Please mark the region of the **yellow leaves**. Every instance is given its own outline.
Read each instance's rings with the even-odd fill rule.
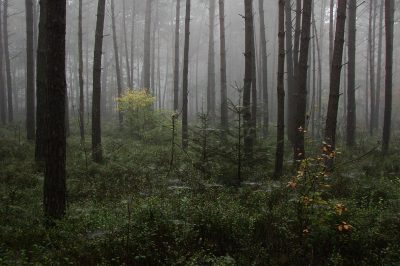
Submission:
[[[343,229],[345,230],[349,230],[349,229],[354,226],[352,226],[343,221],[342,224],[338,225],[338,229],[339,231],[343,231]]]

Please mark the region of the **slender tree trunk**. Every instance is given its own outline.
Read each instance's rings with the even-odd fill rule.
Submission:
[[[219,0],[219,10],[220,32],[220,54],[221,60],[220,64],[221,64],[220,70],[221,80],[221,124],[222,132],[229,128],[228,116],[227,95],[227,88],[226,65],[226,55],[225,32],[225,23],[224,0]],[[221,135],[225,138],[225,132]]]
[[[307,100],[307,79],[308,57],[308,53],[310,36],[311,16],[311,12],[312,0],[304,0],[303,5],[302,27],[301,36],[300,54],[299,63],[299,68],[297,82],[297,113],[295,127],[294,159],[295,161],[299,160],[303,160],[305,157],[304,139],[305,127],[306,102]]]
[[[33,4],[32,0],[25,0],[26,18],[26,28],[27,44],[26,48],[27,52],[27,70],[26,105],[26,115],[27,137],[27,141],[35,141],[35,129],[36,131],[35,122],[35,88],[34,65],[35,64],[34,57],[34,46],[33,41],[34,37],[33,26]]]
[[[370,64],[369,55],[369,46],[367,46],[367,60],[365,80],[366,85],[365,88],[365,127],[367,131],[369,127],[369,109],[368,102],[369,82],[369,62]]]
[[[334,0],[330,0],[330,11],[329,30],[329,73],[331,73],[332,69],[332,64],[334,39],[334,17],[333,13],[334,9]]]
[[[376,89],[376,104],[375,102],[376,112],[375,127],[377,130],[379,126],[380,116],[380,104],[381,84],[381,80],[382,60],[382,49],[383,25],[383,18],[384,0],[381,0],[380,9],[379,19],[378,42],[378,47],[377,68]]]
[[[37,162],[45,160],[46,140],[46,126],[45,117],[46,101],[45,103],[46,95],[46,71],[38,71],[36,78],[36,97],[37,101],[36,108],[36,136],[35,155],[35,159]],[[37,65],[36,69],[46,69],[46,43],[47,29],[46,25],[47,7],[47,0],[40,0],[40,8],[39,31],[38,40],[37,59],[36,63]]]
[[[356,111],[355,90],[355,67],[356,45],[356,11],[357,5],[356,0],[348,0],[348,29],[349,27],[348,36],[348,81],[347,92],[348,96],[347,113],[347,129],[346,144],[349,146],[355,146],[356,115]]]
[[[251,107],[251,91],[252,85],[253,69],[254,51],[252,43],[254,43],[253,11],[252,0],[244,0],[245,16],[245,72],[244,81],[243,104],[244,110],[243,114],[244,140],[244,148],[245,156],[246,160],[251,160],[253,153],[253,137],[251,133],[252,120]]]
[[[335,43],[333,53],[332,64],[330,76],[330,89],[328,106],[328,110],[326,122],[325,133],[325,145],[324,152],[326,156],[325,165],[326,167],[331,168],[333,164],[333,159],[335,155],[336,133],[337,119],[339,102],[340,90],[340,80],[342,65],[344,38],[346,15],[346,8],[347,0],[338,0],[337,15],[336,24]]]
[[[151,87],[150,80],[150,54],[151,40],[150,42],[151,36],[151,6],[152,0],[147,0],[146,4],[145,21],[145,25],[144,46],[144,54],[143,71],[143,75],[144,79],[143,83],[145,90],[146,88],[147,93],[150,93],[150,85]]]
[[[156,33],[158,21],[158,2],[155,2],[157,6],[156,10],[156,14],[154,23],[151,41],[152,45],[151,60],[151,76],[150,74],[151,80],[151,91],[153,94],[153,96],[157,96],[156,93],[157,92],[155,82],[155,60],[156,42]]]
[[[293,39],[292,32],[292,16],[291,1],[289,0],[285,0],[286,30],[286,52],[287,56],[286,57],[287,79],[287,97],[288,95],[287,104],[288,102],[287,109],[287,128],[291,127],[294,128],[295,115],[296,109],[295,110],[296,102],[296,98],[294,94],[293,78],[293,56],[292,37]],[[289,134],[289,130],[287,130],[287,134]],[[293,141],[293,138],[290,140]]]
[[[117,85],[118,97],[121,97],[122,93],[122,82],[121,77],[120,64],[118,46],[116,30],[115,13],[115,7],[114,0],[111,0],[111,13],[112,25],[113,37],[114,51],[115,65],[116,71]],[[120,128],[122,128],[123,119],[123,115],[121,110],[118,110],[118,115]]]
[[[215,61],[214,54],[215,56],[214,45],[214,39],[215,5],[215,0],[209,0],[209,36],[208,59],[208,70],[207,93],[207,110],[212,114],[213,118],[215,114]]]
[[[79,4],[78,13],[79,11],[78,20],[78,55],[79,65],[78,69],[79,75],[79,93],[80,91],[79,100],[79,123],[81,137],[81,141],[85,140],[84,129],[84,112],[85,108],[84,103],[84,90],[83,69],[83,47],[82,40],[83,36],[82,23],[82,13],[83,9],[82,4],[82,0],[79,0]]]
[[[295,32],[293,52],[293,81],[295,85],[294,89],[294,93],[297,94],[297,90],[299,78],[299,49],[301,29],[301,0],[296,0],[296,11],[295,28]],[[290,107],[294,109],[296,113],[294,117],[290,121],[289,119],[287,127],[288,133],[288,138],[290,142],[294,144],[295,140],[296,132],[297,106],[298,102],[293,100],[294,105]]]
[[[174,111],[178,111],[179,105],[179,34],[180,14],[180,0],[175,0],[177,1],[176,6],[176,11],[175,32],[175,55],[174,74]]]
[[[66,0],[53,0],[47,2],[47,19],[46,17],[47,36],[53,36],[46,39],[47,48],[46,53],[47,57],[46,80],[46,157],[45,176],[43,193],[44,209],[46,216],[51,219],[58,219],[65,215],[66,207],[66,153],[65,108],[66,85],[65,72],[65,44],[66,22]]]
[[[277,84],[278,106],[278,115],[277,119],[278,123],[277,128],[277,144],[276,153],[275,168],[274,175],[275,179],[279,178],[282,174],[283,164],[284,142],[284,110],[285,112],[284,103],[285,92],[284,89],[284,68],[285,50],[284,46],[285,38],[284,15],[285,5],[284,0],[279,0],[279,30],[278,37],[279,43],[278,66]]]
[[[266,43],[267,45],[265,30],[264,7],[264,0],[259,0],[259,4],[260,26],[261,51],[262,59],[261,66],[262,72],[262,88],[259,89],[263,91],[263,137],[267,139],[269,127],[268,94],[268,81],[267,56]],[[291,54],[291,49],[290,52]]]
[[[256,39],[256,33],[253,28],[254,37],[251,44],[251,49],[255,52],[253,53],[252,66],[253,69],[252,74],[252,87],[251,96],[252,100],[251,105],[251,113],[252,111],[251,117],[252,119],[251,132],[253,139],[253,144],[256,143],[257,139],[257,130],[256,132],[257,124],[257,77],[256,79],[257,73],[256,64],[257,48],[255,47]]]
[[[312,30],[315,34],[313,39],[312,48],[313,61],[312,62],[313,67],[312,90],[312,98],[310,110],[311,121],[312,123],[311,138],[314,139],[315,137],[315,111],[316,89],[316,57],[315,59],[316,51],[316,44],[318,37],[316,33],[316,25],[314,8],[312,8]]]
[[[2,40],[3,40],[1,28],[2,21],[1,17],[2,15],[1,10],[2,6],[0,2],[0,101],[1,109],[0,111],[1,121],[3,125],[6,125],[7,121],[7,112],[6,89],[4,79],[4,72],[3,67],[4,61],[3,63],[4,58],[3,53],[3,44]]]
[[[130,83],[132,87],[131,88],[135,87],[134,86],[134,51],[135,45],[134,32],[135,26],[136,8],[136,0],[133,0],[132,18],[131,33],[131,60],[130,65],[131,63],[131,73],[130,77],[131,77]]]
[[[93,160],[98,163],[102,162],[102,156],[101,133],[101,109],[100,105],[101,101],[101,64],[102,58],[103,36],[104,25],[105,11],[105,0],[99,0],[98,3],[97,18],[95,36],[94,54],[93,67],[93,89],[92,112],[92,140]]]
[[[190,0],[186,0],[186,4],[185,27],[185,33],[184,54],[183,77],[183,98],[182,105],[183,109],[182,118],[182,147],[187,149],[188,145],[188,79],[189,57],[189,46],[190,24],[190,14],[191,2]]]
[[[384,121],[383,129],[382,148],[385,151],[387,151],[389,146],[391,126],[392,100],[392,87],[393,83],[392,79],[393,73],[393,45],[394,11],[394,0],[385,0],[385,25],[386,47],[386,62],[385,66],[386,70],[385,83],[385,98]]]
[[[373,12],[373,4],[374,0],[370,0],[369,13],[369,28],[368,35],[369,57],[369,68],[370,74],[369,72],[370,84],[370,115],[369,132],[371,137],[373,134],[374,125],[375,113],[375,66],[374,62],[375,60],[374,53],[375,55],[374,41],[375,37],[373,33],[374,31],[373,27],[375,23],[374,22],[374,17],[375,12]]]
[[[13,123],[13,100],[12,81],[11,70],[9,53],[8,28],[8,9],[9,3],[8,5],[9,0],[4,0],[3,3],[4,8],[3,11],[3,27],[4,49],[4,53],[6,69],[7,85],[8,108],[8,115],[9,123]]]

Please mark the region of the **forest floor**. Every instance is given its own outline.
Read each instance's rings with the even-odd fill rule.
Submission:
[[[339,142],[334,172],[325,173],[321,165],[321,142],[308,140],[306,153],[309,158],[301,163],[299,170],[293,171],[292,148],[286,143],[284,175],[278,180],[273,180],[275,145],[274,132],[270,133],[271,138],[257,141],[251,161],[238,155],[242,140],[233,134],[226,139],[220,139],[216,130],[193,125],[188,150],[180,149],[179,131],[172,143],[172,130],[159,128],[160,132],[137,139],[126,131],[118,132],[116,123],[103,124],[103,145],[104,163],[96,164],[91,159],[91,140],[88,132],[86,141],[81,142],[77,128],[71,127],[71,136],[67,141],[67,214],[53,228],[45,225],[43,213],[43,164],[34,161],[34,143],[27,142],[17,126],[0,127],[0,265],[396,265],[400,264],[400,145],[399,136],[394,133],[389,152],[383,154],[375,139],[359,133],[356,147],[349,149]]]

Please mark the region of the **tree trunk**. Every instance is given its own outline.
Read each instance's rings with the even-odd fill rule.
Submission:
[[[215,0],[209,0],[209,36],[208,59],[208,69],[207,92],[207,111],[211,113],[212,117],[216,116],[215,115],[215,62],[214,53],[215,55],[214,46],[214,33],[215,11]],[[214,121],[214,118],[211,120]]]
[[[176,7],[176,11],[175,32],[175,54],[174,75],[174,111],[178,111],[179,105],[179,34],[180,14],[180,0],[177,0]]]
[[[183,98],[182,105],[183,109],[182,118],[182,147],[187,149],[188,145],[188,78],[189,56],[189,46],[190,24],[190,14],[191,2],[190,0],[186,0],[186,4],[185,27],[185,33],[184,54],[183,77]]]
[[[334,21],[333,22],[334,18],[333,12],[334,8],[334,0],[330,0],[330,11],[329,30],[329,74],[331,73],[332,69],[333,48],[334,36],[334,27],[333,29]]]
[[[130,74],[131,79],[129,84],[131,84],[133,90],[134,85],[134,81],[133,83],[134,77],[134,50],[135,44],[134,33],[135,25],[136,7],[136,0],[133,0],[132,18],[131,33],[131,72],[131,76]]]
[[[99,0],[98,3],[97,18],[95,36],[94,54],[93,67],[93,89],[92,112],[92,140],[93,160],[97,163],[102,162],[102,156],[101,133],[101,109],[100,105],[101,101],[101,65],[102,57],[103,35],[105,12],[105,0]]]
[[[127,86],[130,88],[132,88],[131,79],[131,73],[130,69],[129,56],[127,40],[126,21],[125,2],[125,0],[123,0],[123,27],[124,35],[125,53],[126,72],[127,74]]]
[[[392,74],[393,62],[393,42],[394,14],[394,0],[385,0],[385,25],[386,47],[386,62],[385,66],[386,70],[385,83],[385,102],[384,117],[382,149],[387,152],[389,146],[391,126],[392,100],[392,80],[393,72]]]
[[[346,14],[346,8],[347,0],[338,0],[336,26],[335,41],[333,53],[332,64],[330,76],[330,89],[328,107],[325,131],[325,143],[324,154],[326,155],[325,160],[325,167],[331,168],[333,164],[333,159],[335,155],[335,147],[337,119],[340,91],[340,79],[342,66],[342,62],[344,39],[345,26]]]
[[[252,0],[244,0],[245,16],[245,66],[244,85],[243,100],[243,104],[244,112],[243,110],[244,144],[244,148],[245,156],[246,160],[251,160],[253,153],[253,137],[251,133],[252,120],[251,109],[251,94],[253,71],[254,50],[252,49],[254,41],[253,15]]]
[[[348,36],[348,80],[347,93],[348,97],[347,112],[347,129],[346,144],[349,146],[355,146],[356,115],[356,111],[355,88],[355,67],[356,45],[356,11],[357,5],[356,0],[349,0],[348,17],[348,29],[349,27]]]
[[[12,80],[10,62],[9,52],[8,29],[8,9],[9,3],[8,5],[9,0],[4,0],[3,3],[4,8],[3,11],[3,27],[4,49],[4,53],[6,69],[7,85],[8,108],[8,115],[9,123],[13,123],[13,101]]]
[[[44,209],[46,216],[51,219],[56,219],[60,218],[65,214],[66,208],[66,154],[65,109],[66,84],[65,71],[65,44],[66,22],[66,4],[65,0],[53,0],[47,2],[47,16],[46,20],[47,32],[47,36],[52,36],[46,40],[47,47],[46,52],[47,57],[46,80],[46,161],[44,187],[43,191]]]
[[[151,46],[152,50],[151,53],[151,76],[150,74],[151,80],[151,91],[153,95],[153,96],[157,97],[156,91],[157,93],[155,82],[155,61],[156,53],[155,55],[156,47],[156,33],[158,21],[158,2],[155,2],[157,6],[156,10],[156,14],[154,23],[151,41],[152,45]]]
[[[379,21],[378,40],[378,52],[377,63],[376,94],[376,98],[375,96],[376,101],[375,105],[376,113],[375,125],[374,126],[377,130],[379,126],[380,116],[380,104],[381,84],[381,80],[382,60],[382,49],[383,25],[383,18],[384,0],[381,0],[380,9]]]
[[[144,44],[144,48],[143,77],[144,79],[143,84],[145,89],[147,93],[150,93],[150,85],[151,87],[150,80],[150,55],[151,41],[150,43],[151,35],[151,6],[152,0],[147,0],[146,4],[145,21],[145,27]]]
[[[295,110],[296,103],[296,99],[294,94],[293,77],[293,63],[292,30],[292,16],[291,1],[289,0],[285,0],[286,28],[286,51],[287,55],[286,59],[287,77],[287,97],[288,95],[287,104],[288,102],[287,109],[287,125],[288,129],[290,127],[294,128],[295,115],[296,109]],[[289,130],[287,130],[287,134],[289,134]],[[293,142],[293,134],[291,141]],[[291,134],[295,133],[292,130]]]
[[[35,141],[35,129],[36,131],[35,122],[35,88],[34,65],[35,64],[34,60],[33,27],[33,4],[32,0],[25,0],[26,18],[26,28],[27,44],[26,48],[27,52],[27,63],[26,70],[27,68],[26,106],[26,115],[27,137],[27,141]]]
[[[82,4],[82,0],[79,0],[79,4],[78,13],[79,11],[78,20],[78,55],[79,65],[78,69],[79,75],[79,93],[80,91],[79,100],[79,124],[81,137],[81,141],[84,141],[85,137],[84,132],[84,112],[85,108],[84,103],[84,90],[83,69],[83,49],[82,40],[83,36],[82,23],[82,13],[83,9]]]
[[[297,96],[297,90],[299,78],[299,49],[301,29],[301,0],[296,0],[296,11],[295,28],[295,32],[293,52],[293,81],[295,85],[293,89],[295,94]],[[289,119],[287,127],[288,133],[288,138],[290,142],[294,144],[297,128],[296,130],[297,106],[297,101],[293,100],[294,105],[290,107],[295,109],[295,115],[290,121]]]
[[[116,31],[115,12],[115,7],[114,0],[111,0],[111,13],[112,25],[113,37],[114,51],[115,65],[116,71],[117,85],[118,97],[122,97],[122,86],[121,75],[120,66],[119,55],[117,37]],[[118,110],[119,123],[120,127],[121,129],[122,127],[123,119],[123,115],[121,110]]]
[[[220,54],[221,60],[220,64],[221,64],[220,70],[221,80],[221,127],[223,131],[228,130],[229,126],[228,115],[227,96],[227,92],[226,61],[226,55],[225,32],[225,23],[224,0],[219,0],[219,10],[220,32]],[[225,137],[225,134],[223,132],[222,137]]]
[[[307,101],[307,83],[308,53],[310,36],[311,16],[311,12],[312,0],[304,0],[303,5],[302,27],[301,36],[300,54],[299,63],[299,67],[297,81],[297,113],[295,125],[295,132],[294,155],[294,161],[303,160],[305,157],[304,139],[305,127],[306,101]]]
[[[285,94],[284,87],[284,68],[285,50],[284,46],[285,38],[284,15],[285,5],[284,0],[279,0],[279,30],[278,37],[279,43],[278,66],[277,84],[278,106],[278,113],[277,122],[278,120],[277,129],[277,143],[275,165],[274,176],[277,180],[282,174],[283,165],[284,143],[284,110],[285,112],[284,103]]]
[[[6,125],[7,121],[7,112],[6,89],[4,81],[3,60],[4,60],[3,53],[3,48],[2,35],[1,26],[2,22],[1,17],[1,9],[2,7],[0,2],[0,103],[1,109],[0,111],[1,121],[3,125]]]
[[[369,51],[369,68],[370,74],[369,72],[370,84],[370,117],[369,130],[370,136],[373,136],[374,123],[375,115],[375,62],[374,64],[375,58],[375,46],[374,48],[375,41],[374,43],[375,35],[373,34],[374,28],[375,12],[373,12],[373,4],[374,0],[370,0],[369,21],[368,41]]]

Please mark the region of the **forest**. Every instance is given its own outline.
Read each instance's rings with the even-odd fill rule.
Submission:
[[[0,0],[0,265],[400,265],[400,123],[399,58],[400,53],[398,0],[57,0]]]

